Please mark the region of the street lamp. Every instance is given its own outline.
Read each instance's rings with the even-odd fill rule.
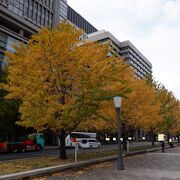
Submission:
[[[120,110],[122,99],[122,97],[114,97],[114,104],[116,109],[117,115],[118,132],[118,154],[117,165],[117,169],[120,170],[124,170],[124,165],[122,155],[121,144],[120,137],[121,139],[120,124]]]

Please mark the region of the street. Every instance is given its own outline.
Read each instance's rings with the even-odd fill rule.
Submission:
[[[174,180],[172,179],[180,180],[180,148],[178,145],[178,147],[165,150],[165,153],[160,152],[157,152],[145,154],[134,156],[128,158],[124,158],[125,170],[121,171],[116,170],[117,162],[113,161],[114,162],[108,162],[100,164],[94,165],[80,169],[79,171],[74,171],[70,170],[66,172],[60,173],[55,176],[48,177],[47,180],[54,180],[59,179],[70,180],[74,179],[81,180],[89,180],[89,176],[93,180],[97,179],[100,180],[117,180],[115,179],[122,180]]]
[[[19,159],[35,157],[55,156],[58,156],[59,152],[57,145],[56,147],[48,147],[44,150],[42,151],[38,151],[19,153],[14,154],[12,153],[0,153],[0,161],[12,160]],[[86,151],[101,151],[108,150],[117,149],[117,145],[115,144],[111,145],[102,145],[101,148],[97,149],[81,149],[80,148],[79,153]],[[149,142],[132,142],[134,143],[130,143],[130,147],[135,147],[140,146],[151,145],[151,143]],[[67,155],[69,155],[74,153],[74,149],[67,149]]]

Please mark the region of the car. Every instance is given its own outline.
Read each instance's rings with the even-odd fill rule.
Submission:
[[[89,140],[82,140],[81,145],[80,144],[81,148],[85,148],[83,149],[88,148],[100,148],[101,147],[101,143],[98,141],[93,139],[91,140],[87,139]]]

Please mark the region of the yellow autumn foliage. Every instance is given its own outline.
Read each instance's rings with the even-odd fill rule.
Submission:
[[[115,95],[124,96],[130,92],[130,89],[127,81],[122,77],[129,67],[123,63],[123,59],[113,56],[108,58],[109,47],[98,43],[89,43],[79,39],[82,32],[76,29],[67,23],[64,23],[55,29],[50,30],[45,28],[40,30],[38,34],[33,36],[26,46],[22,44],[15,47],[16,53],[7,52],[6,54],[8,58],[8,73],[7,84],[3,84],[3,88],[9,92],[7,98],[12,99],[20,99],[22,103],[20,106],[21,120],[17,123],[26,127],[32,127],[39,131],[50,129],[55,132],[59,132],[60,129],[66,130],[75,129],[81,127],[85,127],[86,122],[91,119],[96,120],[97,128],[101,128],[101,122],[103,114],[99,114],[100,110],[104,103],[111,102]]]

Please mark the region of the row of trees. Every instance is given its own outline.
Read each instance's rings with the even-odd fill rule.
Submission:
[[[109,129],[116,132],[116,114],[113,102],[113,96],[123,96],[121,115],[123,135],[125,141],[128,135],[128,131],[132,129],[142,129],[153,134],[157,132],[164,132],[170,135],[179,133],[180,129],[180,112],[179,101],[163,86],[150,78],[144,79],[139,79],[135,77],[132,68],[127,64],[123,62],[123,59],[115,56],[107,56],[108,52],[112,49],[106,44],[87,42],[78,38],[83,33],[66,23],[62,23],[59,27],[50,30],[45,28],[40,30],[38,34],[33,36],[26,46],[22,44],[15,45],[16,53],[6,53],[8,59],[7,76],[6,81],[1,83],[1,88],[7,92],[6,99],[14,99],[20,103],[19,107],[20,119],[17,124],[27,128],[31,127],[38,131],[42,131],[49,129],[59,136],[60,140],[60,158],[66,159],[65,142],[66,133],[72,130],[102,130]]]

